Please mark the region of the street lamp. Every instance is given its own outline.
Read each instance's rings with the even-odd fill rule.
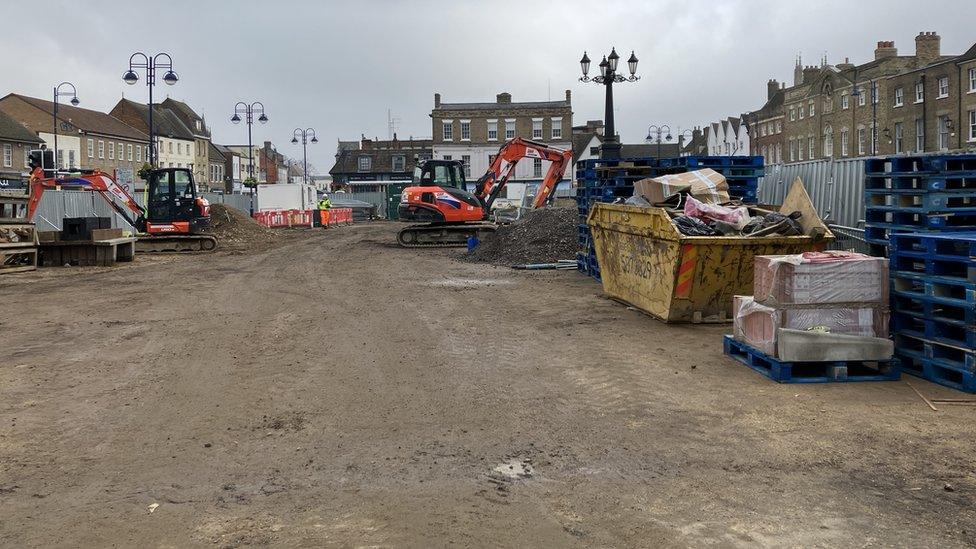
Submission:
[[[668,142],[672,140],[671,130],[669,126],[665,124],[660,126],[654,125],[649,126],[648,130],[648,134],[646,138],[647,142],[654,142],[656,133],[657,153],[657,158],[661,158],[661,151],[662,135],[666,134],[664,140]]]
[[[59,97],[72,97],[70,101],[71,105],[76,106],[80,104],[75,87],[71,82],[63,82],[53,88],[53,110],[54,132],[54,168],[56,172],[60,164],[59,152],[58,145],[58,113]],[[61,89],[62,87],[67,87],[63,92]],[[66,89],[70,86],[70,90]]]
[[[305,184],[308,184],[307,151],[307,144],[309,141],[308,137],[311,135],[311,143],[316,144],[318,141],[315,135],[315,130],[311,128],[304,129],[296,128],[293,133],[293,138],[291,141],[292,144],[298,144],[298,137],[301,136],[301,141],[303,148],[303,180]]]
[[[135,85],[140,78],[134,69],[144,69],[146,74],[146,83],[149,89],[148,118],[149,133],[148,156],[149,164],[155,166],[157,159],[157,154],[154,134],[153,113],[153,91],[156,81],[156,70],[161,68],[167,71],[163,77],[163,82],[168,85],[175,85],[179,79],[177,75],[173,70],[172,59],[168,53],[159,53],[154,56],[149,56],[141,52],[136,52],[130,56],[129,68],[122,76],[123,81],[129,85]],[[142,61],[136,59],[141,57]]]
[[[605,137],[601,151],[601,159],[619,159],[621,145],[615,131],[613,109],[613,98],[612,87],[614,83],[635,82],[641,78],[635,75],[638,61],[633,51],[627,62],[630,76],[626,77],[616,73],[619,60],[619,56],[613,48],[609,56],[604,56],[599,66],[601,74],[592,78],[588,77],[590,62],[586,51],[580,61],[583,76],[579,78],[581,82],[592,82],[604,85],[606,90],[605,109]]]
[[[242,120],[240,115],[244,113],[248,130],[248,156],[249,160],[248,171],[249,178],[254,178],[254,165],[252,135],[252,127],[255,113],[259,113],[258,122],[263,124],[268,122],[268,117],[265,115],[263,103],[256,101],[250,104],[243,102],[238,102],[235,106],[234,113],[230,121],[235,124],[239,124]]]

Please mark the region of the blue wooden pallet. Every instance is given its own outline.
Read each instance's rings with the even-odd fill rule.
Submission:
[[[926,254],[921,257],[930,256],[949,260],[954,259],[976,262],[976,232],[930,233],[924,233],[898,234],[892,237],[892,250],[899,253]]]
[[[866,223],[877,224],[887,224],[912,227],[922,230],[929,229],[964,231],[971,231],[976,230],[976,210],[962,210],[945,213],[928,213],[906,209],[894,210],[866,205],[865,218]]]
[[[913,173],[929,171],[925,156],[893,156],[884,158],[873,158],[865,159],[864,170],[866,175],[880,175],[896,173]]]
[[[878,192],[938,192],[957,193],[976,192],[976,172],[949,172],[945,173],[878,174],[865,176],[865,191],[869,193]]]
[[[970,154],[965,155],[944,155],[925,157],[924,163],[925,169],[940,172],[976,172],[976,155]]]
[[[896,349],[895,355],[898,360],[901,371],[950,388],[970,393],[976,393],[976,373],[961,371],[947,366],[914,353],[906,352]]]
[[[889,268],[892,273],[904,278],[924,279],[929,282],[943,284],[969,284],[976,283],[976,262],[971,260],[933,254],[923,254],[912,252],[906,252],[889,248]]]
[[[976,283],[962,279],[929,275],[912,272],[897,271],[891,274],[891,291],[896,294],[919,299],[928,299],[954,306],[966,307],[967,306],[976,308]]]
[[[965,372],[976,373],[976,349],[969,347],[962,347],[919,337],[904,332],[893,334],[896,349],[904,353],[908,353],[946,367]]]
[[[765,354],[750,346],[735,340],[731,335],[725,335],[723,345],[725,354],[769,378],[780,383],[813,383],[869,381],[891,381],[900,379],[900,372],[895,361],[840,361],[818,362],[784,362]]]
[[[966,325],[976,324],[976,311],[970,306],[963,306],[952,303],[946,303],[936,298],[920,297],[898,293],[893,291],[890,296],[891,310],[923,317],[944,322],[962,323]]]
[[[964,348],[976,349],[976,326],[953,320],[937,320],[913,313],[898,311],[892,311],[890,325],[892,333],[902,334],[936,342]]]
[[[888,191],[866,190],[865,206],[869,208],[891,211],[905,211],[922,213],[959,212],[976,212],[976,188],[971,192],[957,193],[945,192],[934,192],[923,190],[906,190]]]

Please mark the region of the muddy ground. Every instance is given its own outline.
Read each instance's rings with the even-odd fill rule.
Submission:
[[[780,386],[721,355],[722,327],[667,326],[600,296],[600,286],[576,272],[525,272],[455,261],[456,250],[404,250],[393,246],[395,224],[293,231],[281,247],[259,252],[152,258],[114,269],[65,268],[0,277],[3,342],[0,359],[0,538],[1,546],[232,547],[244,545],[331,546],[585,546],[612,547],[708,546],[966,546],[976,543],[976,407],[946,406],[931,412],[903,382]],[[913,384],[929,396],[962,398],[962,394],[911,378]]]

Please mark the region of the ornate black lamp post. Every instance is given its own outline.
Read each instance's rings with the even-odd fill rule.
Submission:
[[[300,128],[296,128],[293,133],[293,138],[291,141],[292,144],[298,144],[298,137],[301,136],[301,142],[303,146],[303,180],[305,184],[308,184],[307,156],[307,144],[309,141],[309,136],[311,136],[310,142],[314,144],[318,142],[313,128],[302,129]]]
[[[262,124],[267,123],[269,120],[265,113],[263,103],[256,101],[250,104],[243,102],[238,102],[235,106],[234,114],[230,120],[235,124],[239,124],[242,120],[240,115],[245,113],[248,130],[248,152],[249,158],[248,173],[249,177],[254,178],[254,162],[253,153],[252,134],[253,114],[259,113],[258,122]]]
[[[166,53],[160,53],[153,56],[149,56],[141,52],[136,52],[130,56],[129,68],[123,75],[123,81],[129,85],[135,85],[140,78],[134,69],[144,69],[146,74],[146,83],[149,89],[148,117],[149,133],[148,149],[149,153],[149,164],[156,166],[157,154],[154,134],[153,113],[153,91],[156,81],[156,71],[161,68],[167,70],[163,77],[163,82],[169,85],[174,85],[179,79],[177,75],[172,69],[172,57]],[[140,56],[143,61],[137,61]]]
[[[669,126],[665,124],[660,126],[651,124],[648,129],[648,134],[646,138],[647,142],[657,142],[657,158],[661,158],[661,151],[662,135],[665,135],[664,140],[668,142],[672,140],[671,130]],[[656,136],[656,141],[655,140],[655,134]]]
[[[63,97],[72,96],[70,103],[74,106],[78,106],[80,102],[77,95],[75,86],[69,82],[64,82],[54,87],[53,98],[54,138],[54,169],[57,170],[60,165],[60,153],[58,147],[58,113],[59,97]],[[67,87],[63,92],[61,89],[62,87]],[[70,86],[70,90],[66,89]]]
[[[609,56],[605,56],[599,65],[601,74],[592,78],[588,77],[590,61],[586,52],[580,62],[583,75],[580,79],[581,82],[592,82],[604,85],[606,90],[605,109],[605,136],[601,151],[601,159],[619,159],[621,145],[615,131],[613,107],[613,95],[612,88],[614,83],[635,82],[641,78],[635,75],[638,61],[633,51],[627,62],[630,76],[626,77],[616,73],[619,56],[613,48]]]

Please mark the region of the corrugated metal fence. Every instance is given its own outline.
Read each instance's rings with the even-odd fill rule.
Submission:
[[[865,159],[824,160],[787,164],[766,165],[765,176],[759,181],[759,201],[768,204],[781,204],[792,183],[796,177],[800,177],[821,217],[827,218],[828,222],[851,227],[859,227],[863,225],[864,215],[864,203],[863,196]]]
[[[329,193],[330,199],[355,200],[370,203],[376,207],[376,214],[384,218],[387,210],[387,201],[386,192],[376,191],[374,192],[357,192]]]
[[[77,217],[107,217],[112,219],[112,227],[132,231],[133,227],[106,202],[99,193],[91,191],[59,190],[49,190],[44,193],[35,213],[33,220],[40,231],[47,231],[62,230],[63,219]],[[141,203],[141,195],[135,199]],[[137,217],[133,213],[132,218]]]

